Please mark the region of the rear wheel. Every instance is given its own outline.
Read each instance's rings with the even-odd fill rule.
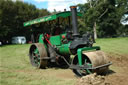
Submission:
[[[92,73],[92,70],[86,69],[81,69],[83,70],[77,69],[73,69],[73,71],[77,76],[81,77],[86,75]],[[91,63],[89,59],[87,59],[89,58],[84,55],[82,55],[82,65],[87,64],[87,65],[91,65]],[[73,59],[73,65],[78,65],[78,56],[74,56],[76,57]]]
[[[43,60],[43,57],[47,57],[47,53],[46,49],[44,45],[40,43],[34,43],[36,44],[32,44],[29,51],[29,56],[31,64],[35,67],[40,68],[45,68],[47,65],[47,60]]]

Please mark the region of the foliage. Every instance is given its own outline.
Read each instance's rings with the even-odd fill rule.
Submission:
[[[125,34],[126,36],[126,34],[125,30],[123,30],[125,26],[123,26],[120,22],[125,13],[127,13],[128,9],[128,4],[127,0],[88,0],[89,2],[84,4],[80,4],[78,5],[79,7],[80,12],[82,12],[84,16],[83,16],[85,24],[86,24],[86,29],[91,31],[94,25],[94,22],[98,23],[97,24],[97,33],[99,37],[108,37],[119,36]],[[83,29],[85,29],[84,27]]]
[[[128,27],[126,24],[125,26],[120,23],[122,18],[124,22],[128,20],[128,16],[127,18],[124,18],[124,14],[128,14],[128,4],[127,0],[87,0],[88,2],[84,4],[78,4],[79,10],[83,15],[82,19],[78,19],[78,25],[80,33],[82,34],[88,31],[93,32],[94,24],[95,22],[96,24],[97,33],[98,37],[109,37],[120,36],[124,36],[128,35]],[[0,41],[5,41],[11,39],[11,37],[15,36],[19,36],[22,35],[27,37],[27,40],[30,40],[30,37],[33,32],[34,36],[38,36],[38,34],[44,32],[48,32],[48,31],[49,25],[46,23],[42,23],[34,25],[27,27],[23,27],[23,22],[51,14],[58,13],[55,9],[53,13],[49,13],[46,9],[39,9],[34,6],[34,5],[27,3],[22,2],[18,0],[15,1],[15,2],[11,0],[0,0]]]
[[[24,28],[23,26],[23,22],[34,19],[38,17],[47,15],[50,13],[45,9],[37,9],[34,5],[22,2],[17,0],[18,1],[14,2],[10,0],[0,0],[0,25],[1,23],[0,28],[0,36],[1,40],[5,39],[5,37],[8,41],[12,36],[20,36],[22,35],[28,37],[26,38],[30,38],[30,34],[31,34],[30,28],[33,29],[37,28],[35,27],[37,26],[33,26]],[[35,30],[32,31],[35,32]],[[39,30],[41,30],[40,28]],[[39,26],[38,27],[39,29]]]

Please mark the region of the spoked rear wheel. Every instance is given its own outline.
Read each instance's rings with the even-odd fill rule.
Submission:
[[[73,69],[73,72],[79,77],[85,76],[86,75],[92,73],[92,70],[86,69],[80,69],[82,70],[78,69]],[[82,65],[86,64],[85,63],[90,66],[91,64],[90,60],[88,59],[89,58],[84,55],[82,55]],[[78,65],[78,56],[75,56],[74,61],[73,59],[73,64],[76,65]]]
[[[40,43],[34,43],[36,44],[32,44],[29,51],[29,56],[31,64],[35,67],[40,68],[45,68],[47,65],[47,60],[43,60],[43,57],[47,57],[47,53],[46,49],[44,45]]]

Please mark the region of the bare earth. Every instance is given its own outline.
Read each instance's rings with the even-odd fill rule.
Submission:
[[[111,55],[110,59],[113,63],[112,67],[111,65],[110,68],[113,72],[113,73],[106,76],[105,77],[106,82],[109,82],[110,84],[111,85],[128,85],[128,55],[124,55],[124,56],[116,55],[121,57],[116,58],[118,57],[112,56]]]
[[[120,56],[122,55],[113,55],[109,54],[109,60],[112,61],[113,64],[109,67],[111,69],[104,75],[96,75],[95,73],[90,75],[85,76],[81,78],[76,77],[72,72],[72,71],[68,69],[62,70],[62,72],[57,74],[56,77],[66,79],[72,79],[76,81],[75,85],[128,85],[128,55]]]
[[[96,75],[95,73],[81,78],[77,80],[77,81],[76,85],[128,85],[128,66],[127,61],[128,63],[128,57],[127,55],[123,56],[119,55],[112,56],[111,57],[109,53],[109,60],[113,62],[114,63],[110,66],[110,70],[105,74],[107,75]]]

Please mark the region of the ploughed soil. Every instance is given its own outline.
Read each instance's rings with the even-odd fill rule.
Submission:
[[[108,56],[109,60],[113,63],[111,64],[113,65],[109,66],[109,70],[104,74],[102,75],[98,75],[95,73],[85,76],[81,77],[82,78],[75,76],[75,74],[69,69],[65,69],[61,70],[61,72],[60,73],[56,73],[56,77],[64,79],[74,79],[72,80],[76,81],[75,85],[128,85],[128,55],[122,55],[114,54],[114,55],[110,53],[109,55],[108,53]]]
[[[115,54],[115,55],[110,54],[108,55],[110,62],[111,60],[113,64],[109,67],[109,71],[107,72],[103,75],[97,75],[96,73],[85,76],[81,77],[83,78],[78,78],[77,81],[78,82],[74,85],[128,85],[128,55],[119,55]]]

